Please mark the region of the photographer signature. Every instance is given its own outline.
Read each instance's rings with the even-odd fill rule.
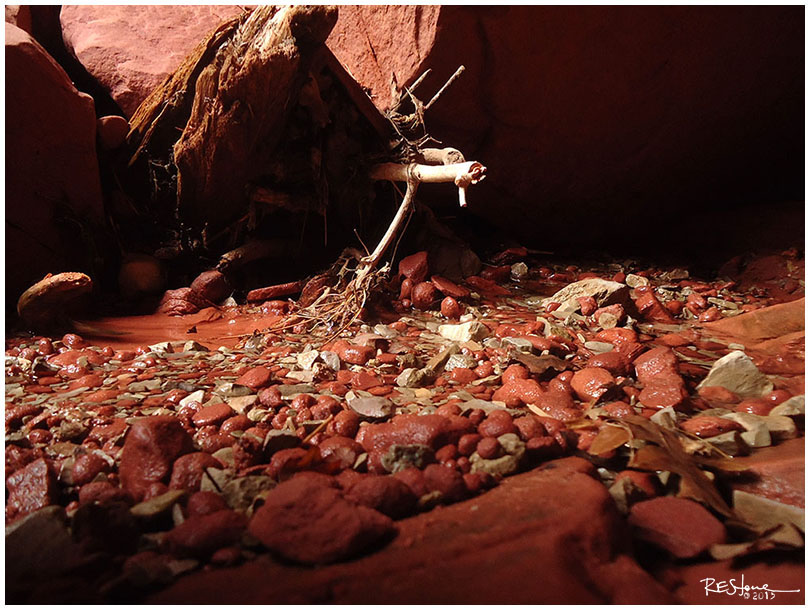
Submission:
[[[725,594],[731,596],[736,595],[746,599],[759,600],[771,600],[775,599],[777,593],[787,593],[800,592],[800,589],[792,590],[779,590],[771,589],[768,584],[759,585],[749,585],[745,584],[745,575],[741,574],[739,585],[736,578],[728,580],[717,580],[713,578],[704,578],[699,581],[703,583],[706,596],[712,593]]]

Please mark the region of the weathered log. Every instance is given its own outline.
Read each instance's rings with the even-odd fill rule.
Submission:
[[[174,148],[174,157],[178,170],[178,203],[181,211],[187,211],[192,219],[204,219],[214,225],[231,215],[228,203],[233,200],[243,201],[245,185],[262,175],[267,167],[262,162],[275,149],[292,105],[296,103],[299,92],[307,77],[314,52],[325,40],[337,20],[337,9],[324,6],[289,6],[276,11],[273,7],[262,6],[256,9],[218,52],[215,59],[200,73],[190,117],[182,136]]]
[[[129,142],[135,149],[130,165],[147,153],[172,162],[177,168],[177,198],[178,216],[191,225],[221,227],[246,205],[250,185],[266,173],[291,111],[298,103],[301,90],[309,75],[310,67],[337,19],[337,9],[327,6],[261,6],[222,25],[195,49],[172,76],[165,81],[139,108],[133,116]]]

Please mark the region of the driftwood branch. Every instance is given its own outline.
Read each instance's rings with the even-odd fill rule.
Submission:
[[[363,259],[357,273],[357,280],[362,281],[377,265],[393,241],[412,204],[418,186],[422,183],[455,183],[459,190],[459,201],[461,208],[466,206],[466,187],[484,180],[486,167],[475,161],[441,165],[384,163],[372,167],[370,174],[373,179],[406,182],[407,186],[403,200],[395,216],[383,237],[373,252]]]

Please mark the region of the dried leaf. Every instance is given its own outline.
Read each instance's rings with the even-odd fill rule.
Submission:
[[[613,450],[623,445],[632,439],[632,434],[624,427],[610,425],[602,426],[600,431],[594,439],[587,453],[594,455],[599,455]]]
[[[558,357],[551,355],[536,356],[528,353],[516,352],[512,356],[526,366],[532,374],[543,375],[550,367],[556,371],[561,372],[569,368],[569,363]]]
[[[760,537],[753,541],[734,544],[721,544],[713,545],[709,550],[712,557],[717,560],[724,560],[772,550],[792,550],[804,548],[804,539],[801,533],[792,525],[782,524],[770,530]]]
[[[655,445],[646,445],[635,452],[628,465],[633,468],[652,471],[665,470],[678,474],[682,480],[682,491],[687,492],[694,499],[705,504],[726,517],[732,517],[734,514],[717,490],[714,484],[698,466],[696,460],[685,452],[681,444],[679,433],[659,426],[642,417],[633,416],[622,419],[622,423],[627,426],[635,439],[645,440]]]

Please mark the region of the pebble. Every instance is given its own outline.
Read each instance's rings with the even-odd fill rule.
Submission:
[[[192,439],[176,418],[169,416],[152,416],[136,420],[132,425],[127,435],[121,455],[119,474],[123,489],[139,501],[143,500],[148,489],[153,483],[168,480],[174,460],[181,455],[192,451]]]
[[[427,282],[420,282],[413,287],[411,297],[412,305],[418,309],[424,310],[431,309],[438,296],[438,292],[433,283]]]
[[[192,421],[196,427],[201,427],[211,425],[218,425],[235,414],[234,410],[227,404],[223,403],[219,403],[203,407],[196,411],[192,417]]]
[[[579,399],[584,402],[597,401],[614,388],[616,382],[612,374],[603,368],[593,367],[588,367],[575,372],[571,381],[571,387],[574,391]]]
[[[218,460],[207,453],[201,452],[187,453],[175,460],[172,468],[171,477],[169,483],[169,489],[181,489],[191,491],[199,491],[203,475],[206,468],[222,468],[222,464]]]
[[[272,374],[268,368],[261,366],[249,370],[243,374],[234,382],[236,385],[240,385],[248,387],[255,391],[256,391],[268,385],[272,379]]]
[[[727,418],[712,416],[698,415],[685,421],[680,424],[681,429],[702,438],[707,438],[728,432],[735,431],[743,431],[746,429],[740,424]]]
[[[56,502],[58,490],[55,478],[44,458],[39,458],[22,467],[7,478],[6,483],[8,494],[6,503],[7,519],[12,521]]]
[[[425,251],[421,251],[403,258],[400,262],[398,268],[399,275],[411,280],[415,285],[423,281],[427,277],[428,271],[428,253]]]
[[[773,389],[773,383],[763,374],[759,371],[753,360],[742,351],[735,350],[716,361],[707,375],[698,386],[698,390],[711,386],[721,386],[743,398],[757,398],[767,396]]]

